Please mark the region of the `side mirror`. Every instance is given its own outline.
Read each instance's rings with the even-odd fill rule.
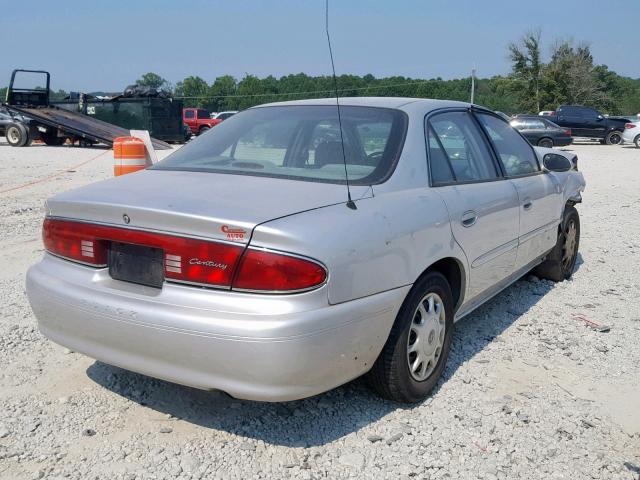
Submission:
[[[552,153],[544,154],[543,160],[543,164],[544,168],[548,171],[557,172],[565,172],[571,170],[573,166],[570,160],[565,157],[561,155]]]
[[[603,116],[599,114],[597,117],[597,120],[600,121],[604,119],[604,118]]]

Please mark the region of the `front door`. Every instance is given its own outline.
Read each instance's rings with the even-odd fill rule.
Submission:
[[[557,240],[557,227],[560,221],[561,188],[559,183],[553,175],[542,172],[535,153],[527,141],[505,122],[496,116],[480,112],[477,116],[493,144],[502,165],[504,173],[517,191],[519,204],[519,243],[516,264],[516,270],[525,267],[552,248]]]
[[[464,252],[470,267],[467,299],[472,300],[513,273],[516,257],[518,232],[518,197],[514,186],[502,177],[487,143],[471,114],[465,111],[450,111],[430,116],[426,127],[431,187],[443,198],[448,210],[453,236]]]

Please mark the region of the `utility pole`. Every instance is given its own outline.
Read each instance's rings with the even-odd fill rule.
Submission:
[[[473,104],[474,104],[475,91],[475,71],[476,73],[475,67],[474,67],[471,72],[471,88],[470,103]]]

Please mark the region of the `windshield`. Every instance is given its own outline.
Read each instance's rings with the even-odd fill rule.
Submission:
[[[151,168],[163,170],[184,170],[277,177],[311,181],[341,183],[345,181],[345,170],[337,111],[335,106],[305,106],[263,107],[250,109],[232,116],[201,137],[193,141]],[[407,117],[402,111],[382,108],[344,106],[340,108],[349,183],[365,185],[379,183],[385,180],[391,173],[399,156],[406,131]]]

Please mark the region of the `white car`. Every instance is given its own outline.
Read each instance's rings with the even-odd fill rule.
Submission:
[[[102,361],[148,375],[199,388],[222,390],[237,398],[266,401],[288,401],[316,395],[365,374],[378,394],[398,402],[422,401],[443,375],[456,322],[530,271],[555,282],[571,278],[579,251],[580,221],[576,207],[586,184],[570,154],[530,145],[524,137],[493,111],[465,103],[411,98],[363,97],[340,99],[340,117],[332,98],[270,104],[247,109],[195,139],[152,167],[49,198],[43,228],[45,255],[27,274],[27,293],[43,334],[58,343]]]
[[[635,143],[636,148],[640,148],[640,117],[638,120],[630,123],[625,124],[625,128],[623,134],[623,141],[626,143]]]
[[[222,121],[236,114],[238,112],[236,111],[222,111],[224,112],[219,112],[214,115],[212,115],[212,118],[221,120]]]

